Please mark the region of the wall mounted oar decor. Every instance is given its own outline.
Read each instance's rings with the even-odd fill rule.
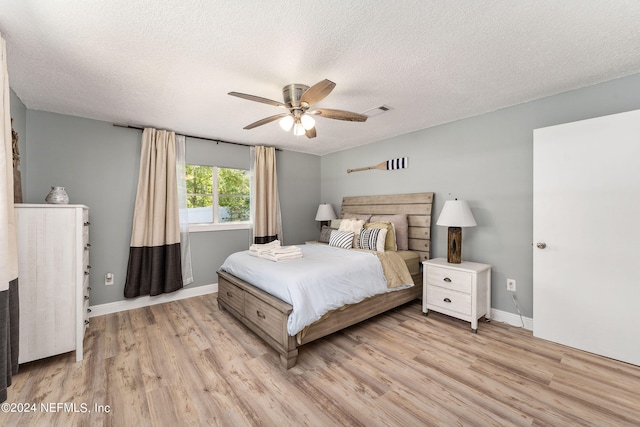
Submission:
[[[401,157],[403,158],[398,158],[385,161],[380,163],[376,165],[366,167],[350,169],[347,169],[347,173],[359,171],[375,169],[386,170],[390,170],[403,169],[408,167],[408,157]]]

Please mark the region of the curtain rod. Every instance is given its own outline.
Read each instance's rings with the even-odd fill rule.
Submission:
[[[174,132],[177,134],[182,135],[186,137],[193,138],[220,143],[237,145],[241,146],[250,147],[254,145],[235,142],[232,142],[204,137],[185,134],[180,132]],[[113,123],[113,126],[143,131],[145,127],[139,126],[127,125],[121,124]],[[276,151],[282,151],[282,150],[276,147]]]

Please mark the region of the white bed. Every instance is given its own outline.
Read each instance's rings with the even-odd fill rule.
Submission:
[[[295,266],[300,259],[289,262],[275,262],[254,257],[242,253],[231,255],[229,259],[250,257],[249,264],[233,266],[231,262],[226,262],[218,272],[218,304],[243,323],[279,352],[282,366],[288,369],[295,365],[299,346],[421,297],[422,293],[422,278],[416,259],[420,261],[429,259],[430,228],[433,193],[415,193],[394,195],[344,197],[341,213],[347,216],[361,214],[391,215],[396,214],[406,215],[408,223],[408,250],[404,255],[407,260],[413,259],[410,275],[413,280],[414,286],[399,286],[391,292],[384,275],[380,275],[379,256],[318,245],[301,245],[308,272],[312,276],[327,276],[336,267],[337,276],[331,278],[335,285],[323,285],[306,294],[302,293],[296,278],[298,274]],[[305,305],[312,306],[307,299],[317,299],[330,286],[345,294],[343,287],[353,287],[354,302],[337,303],[344,295],[321,296],[330,303],[322,309],[311,308],[311,316],[305,320],[297,319],[298,313],[306,310]],[[337,265],[342,258],[345,266],[351,263],[351,268],[337,273]],[[373,261],[365,273],[360,264],[362,260]],[[343,275],[353,275],[355,280],[345,284]],[[328,255],[331,260],[320,261],[320,254]],[[362,291],[371,285],[374,292],[367,294]],[[330,304],[336,303],[336,309]]]

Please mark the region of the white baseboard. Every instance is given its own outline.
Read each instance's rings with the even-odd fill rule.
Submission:
[[[124,311],[179,300],[192,297],[214,293],[218,292],[218,283],[205,285],[190,288],[184,288],[178,291],[151,297],[149,296],[143,296],[136,298],[93,306],[90,306],[91,312],[89,317],[94,317]]]
[[[499,322],[503,322],[513,326],[519,327],[523,327],[528,330],[533,330],[533,318],[522,317],[521,319],[520,315],[492,308],[491,311],[491,319]]]
[[[159,304],[218,292],[218,283],[191,288],[187,288],[171,293],[152,297],[146,296],[93,306],[90,306],[91,310],[90,317],[94,317]],[[519,315],[496,309],[491,309],[491,319],[499,322],[503,322],[516,327],[523,327],[528,330],[533,330],[533,319],[525,317],[521,319]]]

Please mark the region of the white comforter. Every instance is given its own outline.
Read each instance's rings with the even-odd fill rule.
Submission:
[[[414,284],[389,289],[379,259],[375,254],[337,248],[325,245],[301,245],[302,258],[274,262],[249,255],[249,251],[238,252],[229,256],[220,269],[233,275],[292,305],[293,310],[288,319],[288,333],[293,336],[328,312],[348,304],[354,304],[374,295],[408,287]]]

